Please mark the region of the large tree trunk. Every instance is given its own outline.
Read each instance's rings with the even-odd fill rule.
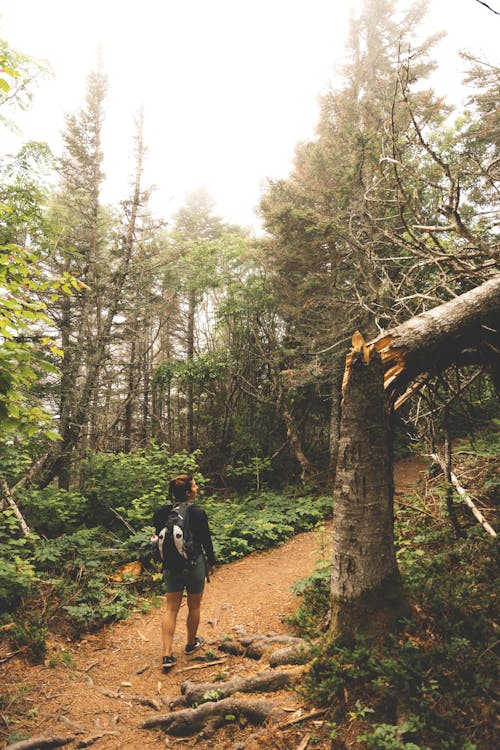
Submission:
[[[393,506],[392,453],[389,420],[391,408],[396,408],[420,388],[427,379],[454,363],[482,362],[493,368],[499,364],[500,274],[465,294],[411,319],[366,344],[358,332],[353,337],[354,350],[347,358],[344,376],[339,449],[334,494],[334,553],[331,586],[331,631],[337,634],[359,632],[375,636],[387,630],[406,610],[393,544]]]
[[[360,632],[372,636],[382,634],[407,612],[394,550],[393,524],[392,444],[383,385],[383,370],[380,355],[375,351],[369,356],[361,349],[352,356],[349,377],[345,387],[341,421],[338,457],[333,506],[333,563],[331,583],[331,628],[333,632],[352,633]]]

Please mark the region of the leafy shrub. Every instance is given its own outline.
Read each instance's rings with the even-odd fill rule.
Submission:
[[[452,539],[447,525],[419,512],[418,499],[411,498],[414,509],[405,511],[405,521],[399,523],[398,556],[405,586],[414,603],[418,606],[416,620],[402,623],[402,631],[373,646],[363,639],[326,639],[319,648],[303,687],[308,698],[315,703],[339,706],[335,719],[337,724],[348,717],[348,707],[358,700],[374,708],[376,723],[360,726],[358,740],[372,750],[446,750],[488,748],[493,746],[494,711],[491,700],[496,678],[496,665],[489,655],[494,651],[497,640],[495,629],[496,604],[496,540],[488,538],[480,527],[471,529],[466,539]],[[315,636],[329,605],[329,569],[327,565],[296,585],[296,590],[303,593],[302,605],[290,622],[301,635]],[[406,700],[411,721],[405,732],[394,724],[396,702],[402,697]]]
[[[159,447],[153,444],[146,450],[131,454],[111,454],[105,453],[89,454],[83,462],[81,469],[82,477],[80,491],[88,498],[88,512],[86,520],[89,525],[104,525],[109,528],[123,528],[123,524],[117,519],[116,511],[135,529],[150,523],[154,509],[167,501],[168,485],[172,476],[185,471],[194,474],[199,484],[203,484],[203,478],[199,475],[198,462],[199,451],[192,454],[185,452],[171,454],[166,446]]]
[[[23,499],[23,507],[28,524],[39,533],[49,537],[53,537],[63,533],[67,533],[75,530],[85,522],[88,504],[86,499],[81,493],[73,491],[59,490],[52,488],[46,488],[41,490],[33,490],[24,494]]]
[[[11,509],[0,511],[0,612],[6,613],[12,610],[19,602],[22,597],[28,594],[35,578],[35,569],[29,559],[32,549],[32,542],[25,537],[20,535],[19,526]]]
[[[330,595],[331,563],[327,562],[319,566],[308,576],[295,583],[292,588],[293,592],[301,596],[301,602],[295,614],[287,618],[287,622],[304,637],[315,637],[321,629],[322,625],[328,614],[330,605]]]
[[[13,635],[17,642],[18,646],[28,646],[31,661],[38,663],[43,661],[46,651],[47,624],[42,614],[35,610],[28,613],[16,627],[13,631]]]
[[[217,560],[222,563],[228,562],[257,550],[261,550],[284,542],[294,534],[303,531],[311,530],[317,523],[331,513],[332,505],[331,498],[326,497],[300,496],[290,494],[265,491],[256,495],[252,494],[238,497],[232,500],[219,501],[213,498],[203,499],[199,503],[207,512],[212,532]]]

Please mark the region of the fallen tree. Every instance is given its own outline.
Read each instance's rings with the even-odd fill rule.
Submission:
[[[498,324],[500,317],[500,275],[496,275],[468,292],[421,314],[385,332],[365,345],[368,350],[377,350],[380,354],[384,371],[384,385],[390,405],[397,409],[433,376],[443,371],[453,363],[462,364],[483,363],[487,365],[494,380],[498,392],[500,384],[500,335]],[[346,359],[345,381],[348,375],[352,358],[352,353]]]

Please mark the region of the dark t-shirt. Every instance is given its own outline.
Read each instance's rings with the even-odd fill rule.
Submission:
[[[189,522],[193,537],[196,542],[204,552],[209,566],[216,565],[212,540],[207,517],[206,512],[195,505],[189,504]],[[165,525],[167,515],[173,505],[167,505],[159,508],[154,512],[153,521],[157,535]]]

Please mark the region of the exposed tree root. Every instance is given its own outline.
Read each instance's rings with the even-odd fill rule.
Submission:
[[[51,737],[44,736],[39,736],[24,740],[8,745],[5,750],[43,750],[51,748],[60,747],[66,745],[75,740],[75,736],[59,737],[55,736]]]
[[[104,737],[111,736],[115,736],[120,734],[117,732],[109,731],[105,731],[98,734],[95,734],[87,738],[82,739],[76,744],[75,748],[86,748],[91,746]]]
[[[283,689],[294,683],[300,676],[301,670],[288,671],[264,672],[247,678],[236,677],[228,681],[216,683],[211,682],[197,683],[186,681],[181,687],[182,697],[173,700],[169,704],[170,709],[175,709],[181,706],[191,706],[203,700],[208,693],[216,693],[218,700],[226,698],[236,693],[253,693],[271,692]]]
[[[235,655],[242,655],[259,661],[265,654],[270,654],[269,661],[272,667],[287,664],[297,664],[307,660],[310,650],[310,645],[302,639],[291,635],[284,634],[280,635],[272,634],[258,634],[254,635],[240,635],[236,641],[229,641],[219,644],[219,650]],[[281,652],[279,656],[273,656],[277,651]]]
[[[209,725],[209,732],[235,719],[245,719],[254,724],[261,724],[269,720],[278,720],[283,714],[283,710],[273,702],[260,700],[241,702],[233,698],[228,698],[220,701],[205,703],[195,708],[189,708],[153,717],[141,723],[138,727],[146,729],[160,727],[170,734],[180,736],[195,734]]]
[[[302,641],[302,644],[298,646],[291,646],[273,651],[269,656],[269,665],[273,668],[286,665],[294,665],[303,664],[309,660],[311,656],[311,646]]]
[[[270,721],[278,722],[286,716],[285,709],[268,700],[238,700],[232,697],[236,693],[255,693],[274,692],[286,689],[298,680],[303,671],[299,666],[289,670],[269,670],[245,677],[235,677],[225,682],[207,682],[197,683],[188,680],[181,685],[182,697],[164,700],[171,710],[170,713],[158,715],[145,720],[139,726],[146,729],[160,727],[168,734],[181,737],[197,734],[200,740],[212,737],[217,730],[235,721],[243,721],[258,725]],[[305,653],[309,654],[310,646],[303,640],[290,635],[263,634],[249,635],[240,632],[236,641],[226,641],[220,645],[221,650],[258,659],[265,655],[274,656],[273,665],[288,663],[296,664],[298,660],[303,661]]]

